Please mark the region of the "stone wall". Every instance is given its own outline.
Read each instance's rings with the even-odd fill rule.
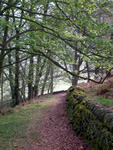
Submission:
[[[113,111],[111,110],[109,110],[102,105],[98,103],[91,100],[88,100],[87,95],[81,88],[72,86],[72,87],[69,88],[67,92],[67,106],[68,118],[74,129],[79,135],[84,136],[84,137],[88,142],[92,144],[92,149],[95,150],[113,150]]]

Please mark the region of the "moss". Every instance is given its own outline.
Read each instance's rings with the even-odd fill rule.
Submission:
[[[112,117],[112,112],[104,109],[104,107],[96,102],[94,102],[90,100],[87,99],[87,96],[85,92],[79,87],[75,87],[73,86],[68,90],[67,95],[67,99],[68,99],[67,103],[68,107],[67,106],[68,117],[73,126],[75,131],[80,135],[84,136],[89,143],[92,143],[94,150],[101,150],[99,149],[106,150],[112,150],[113,148],[113,134],[109,131],[112,131],[113,129]],[[111,114],[109,117],[110,112]]]

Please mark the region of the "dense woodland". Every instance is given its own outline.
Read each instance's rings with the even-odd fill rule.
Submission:
[[[113,13],[112,9],[113,5],[113,2],[108,0],[103,1],[101,0],[32,0],[0,0],[0,79],[1,101],[11,99],[13,100],[12,106],[18,105],[21,102],[23,102],[39,95],[43,95],[45,90],[49,93],[52,93],[55,83],[60,78],[65,79],[69,79],[73,85],[77,84],[79,79],[88,81],[93,81],[99,83],[103,83],[112,70],[113,58],[113,25],[111,20],[113,19]],[[106,73],[106,76],[102,76]],[[98,80],[96,79],[98,76]]]

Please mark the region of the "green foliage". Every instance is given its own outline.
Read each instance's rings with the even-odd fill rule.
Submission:
[[[103,96],[97,96],[99,97],[95,97],[93,100],[97,101],[106,106],[113,106],[113,100],[111,99],[104,98]]]
[[[51,61],[56,65],[62,69],[66,71],[72,75],[78,74],[83,79],[88,79],[82,73],[87,72],[86,61],[88,62],[89,66],[93,68],[98,67],[106,69],[107,68],[112,69],[112,62],[113,58],[112,53],[113,42],[110,38],[110,36],[113,31],[113,25],[108,22],[104,21],[100,21],[100,19],[105,17],[110,14],[111,16],[112,12],[110,9],[110,5],[113,2],[103,2],[99,0],[81,0],[77,1],[73,0],[55,1],[44,1],[46,0],[38,1],[26,1],[22,0],[13,2],[14,1],[9,1],[9,5],[7,4],[7,0],[1,1],[2,7],[1,6],[0,31],[1,31],[0,42],[1,49],[0,52],[1,68],[6,64],[14,66],[14,70],[12,70],[12,74],[16,73],[15,72],[15,63],[16,58],[15,53],[17,46],[19,49],[19,65],[22,69],[19,68],[21,74],[19,79],[21,83],[24,81],[25,88],[27,88],[28,81],[28,73],[30,69],[30,62],[27,58],[34,57],[34,63],[32,71],[34,77],[36,74],[36,66],[38,62],[36,64],[36,56],[39,55],[42,57],[45,57]],[[11,79],[9,73],[9,68],[7,68],[5,72],[6,72],[8,83],[10,79],[14,80],[14,77]],[[79,62],[81,58],[84,66],[84,70],[79,67]],[[40,76],[37,78],[44,78],[46,68],[45,67],[41,77]],[[8,57],[9,53],[11,56],[11,64],[9,64]],[[22,61],[27,60],[25,64],[23,68]],[[33,78],[33,86],[37,84],[42,85],[39,83],[35,83]],[[37,70],[41,72],[41,64]],[[3,42],[7,51],[2,50],[4,49]],[[76,58],[75,60],[75,51],[77,51]],[[24,85],[20,84],[20,89]],[[0,75],[1,77],[2,70],[0,70]],[[20,33],[17,36],[17,30]],[[43,64],[44,60],[43,58],[41,63]]]

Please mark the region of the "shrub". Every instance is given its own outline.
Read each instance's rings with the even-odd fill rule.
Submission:
[[[4,106],[6,107],[0,108],[0,114],[3,115],[4,115],[11,112],[12,108],[10,107],[8,107]]]
[[[110,83],[102,84],[97,91],[97,95],[101,95],[106,93],[107,91],[108,93],[113,85],[113,83],[112,82],[108,82]]]

